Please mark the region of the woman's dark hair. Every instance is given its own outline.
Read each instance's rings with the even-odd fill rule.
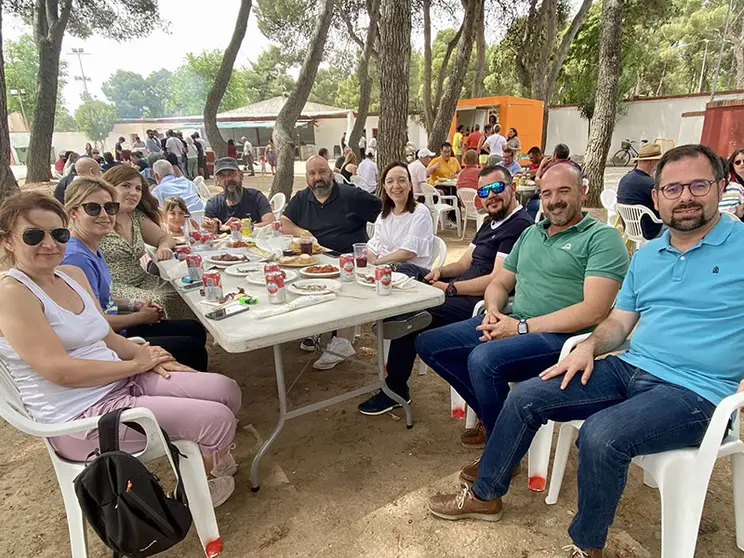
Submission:
[[[232,139],[228,139],[227,142],[228,145],[234,145],[234,140]]]
[[[660,159],[655,171],[655,186],[658,190],[660,186],[661,175],[664,167],[669,163],[687,159],[693,159],[701,156],[707,158],[711,166],[712,173],[716,181],[726,178],[721,158],[708,146],[700,144],[688,144],[676,147],[665,152]]]
[[[158,207],[158,200],[151,194],[148,182],[135,168],[128,165],[118,165],[105,172],[101,179],[116,187],[123,182],[134,179],[139,179],[141,183],[141,190],[142,194],[141,199],[136,208],[141,211],[157,225],[161,225],[161,214]],[[117,221],[117,227],[119,226]]]
[[[514,127],[510,127],[509,130],[514,132],[514,136],[512,137],[518,137],[518,132],[516,128]]]
[[[395,206],[395,202],[389,196],[384,186],[388,173],[393,169],[399,167],[405,169],[410,188],[406,202],[406,210],[411,213],[415,212],[416,202],[413,196],[413,187],[411,183],[411,175],[406,164],[401,162],[392,162],[384,170],[381,176],[382,192],[381,198],[382,200],[382,208],[381,217],[385,218],[391,213]]]
[[[458,124],[456,128],[457,132],[462,132],[464,128],[464,125],[462,124]]]
[[[744,185],[744,176],[738,174],[735,169],[734,162],[737,156],[744,155],[744,148],[739,148],[733,152],[730,156],[728,160],[728,168],[727,172],[732,180],[736,180],[739,184]]]
[[[110,164],[114,162],[114,159],[113,155],[109,152],[104,152],[103,157],[106,163]]]

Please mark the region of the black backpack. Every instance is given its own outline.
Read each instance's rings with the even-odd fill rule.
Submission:
[[[98,455],[74,480],[75,491],[84,517],[102,540],[113,552],[114,558],[125,556],[135,558],[148,557],[172,547],[183,539],[189,531],[192,520],[179,469],[179,457],[184,457],[162,431],[175,466],[177,481],[174,497],[167,497],[159,483],[159,479],[146,468],[138,459],[127,453],[119,450],[119,432],[120,416],[124,409],[118,409],[102,416],[97,424],[101,448],[94,453]],[[142,427],[135,423],[123,423],[128,427],[144,434]]]

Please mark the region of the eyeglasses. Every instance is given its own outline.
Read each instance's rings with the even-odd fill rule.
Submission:
[[[81,204],[81,207],[84,209],[85,213],[91,216],[96,217],[100,215],[102,209],[109,215],[114,215],[118,214],[120,207],[120,202],[107,202],[102,205],[98,203],[91,202]]]
[[[734,160],[734,165],[744,165],[744,159]]]
[[[483,186],[477,189],[477,195],[481,198],[487,198],[492,191],[495,194],[499,194],[503,192],[506,188],[507,184],[502,181],[496,181],[489,184]]]
[[[54,241],[58,243],[65,244],[70,240],[70,231],[65,228],[57,228],[48,230],[39,228],[29,228],[24,230],[21,236],[24,243],[29,246],[35,246],[42,242],[47,232],[48,232]]]
[[[674,183],[668,184],[660,188],[661,192],[666,199],[673,200],[679,198],[686,187],[688,187],[692,195],[696,197],[702,197],[709,193],[712,186],[717,180],[712,181],[701,179],[686,183]]]

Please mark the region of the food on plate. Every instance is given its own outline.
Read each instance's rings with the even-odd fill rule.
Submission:
[[[242,240],[240,241],[234,241],[229,243],[228,246],[231,248],[246,248],[252,245],[247,242]]]
[[[375,284],[376,280],[375,276],[361,274],[357,274],[357,279],[361,282],[368,284]]]
[[[309,284],[303,284],[297,285],[297,284],[293,286],[297,290],[305,292],[323,292],[329,289],[326,285]]]
[[[306,266],[314,264],[317,260],[316,258],[305,254],[298,256],[286,256],[280,257],[277,261],[279,265],[297,265]]]
[[[244,262],[249,261],[248,257],[243,255],[238,255],[230,254],[224,253],[226,254],[218,254],[211,257],[210,259],[214,261],[223,262]]]
[[[235,300],[243,296],[249,296],[242,287],[237,287],[237,292],[230,292],[226,294],[219,300],[219,304],[224,304],[229,301]]]
[[[269,258],[273,256],[273,252],[265,250],[262,249],[255,246],[250,246],[249,251],[252,253],[262,257]]]
[[[301,254],[300,238],[296,238],[292,240],[291,247],[293,253],[297,255]],[[313,253],[318,254],[323,252],[323,249],[314,239],[313,244]]]
[[[340,271],[338,267],[331,265],[314,265],[316,266],[311,266],[305,269],[304,272],[310,274],[320,274],[337,273]]]

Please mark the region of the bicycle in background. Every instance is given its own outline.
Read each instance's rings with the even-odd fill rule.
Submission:
[[[613,164],[616,166],[626,166],[630,163],[632,159],[639,156],[639,151],[634,147],[635,141],[633,140],[627,139],[621,142],[621,149],[616,152],[613,156]],[[649,140],[641,140],[641,144],[647,144]]]

